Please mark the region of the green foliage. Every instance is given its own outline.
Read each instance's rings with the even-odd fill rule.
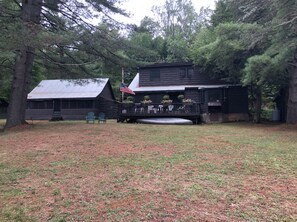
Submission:
[[[179,37],[173,37],[175,38],[169,37],[167,40],[167,47],[168,55],[166,60],[169,62],[172,62],[189,61],[190,57],[190,50],[188,42],[186,40]]]
[[[128,96],[127,99],[129,101],[134,101],[134,97],[132,96]]]
[[[169,100],[170,98],[170,96],[168,95],[164,95],[163,98],[163,100]]]
[[[133,104],[134,102],[134,97],[133,96],[129,96],[126,98],[127,99],[122,102],[125,104]]]
[[[211,21],[212,27],[215,27],[223,23],[229,23],[234,21],[235,20],[234,18],[235,14],[231,7],[229,7],[228,0],[219,0],[216,2],[216,6],[214,12],[211,16]]]
[[[197,35],[192,50],[191,56],[196,64],[201,65],[209,73],[213,76],[221,78],[231,82],[242,83],[246,85],[252,85],[257,93],[257,100],[260,102],[262,92],[264,97],[271,96],[271,92],[277,93],[281,88],[286,88],[289,82],[289,78],[296,68],[296,54],[297,50],[296,29],[297,22],[296,15],[297,3],[293,0],[289,0],[284,2],[279,0],[240,0],[236,1],[220,0],[216,4],[216,8],[211,18],[211,26]]]
[[[248,41],[243,41],[242,37],[256,32],[259,28],[257,25],[249,24],[225,23],[217,26],[214,31],[210,30],[205,30],[197,36],[191,53],[194,61],[196,64],[203,66],[208,73],[215,77],[223,79],[229,82],[239,83],[242,75],[242,70],[247,59],[251,52],[249,52],[249,45],[250,45]]]
[[[184,95],[183,94],[179,94],[181,95],[178,95],[177,99],[178,97],[178,100],[182,101],[184,99]]]
[[[268,79],[271,72],[271,65],[272,67],[271,59],[269,56],[265,55],[255,55],[257,56],[250,57],[247,62],[244,70],[245,74],[243,77],[243,82],[246,86],[253,83],[257,85],[262,85],[265,80]]]

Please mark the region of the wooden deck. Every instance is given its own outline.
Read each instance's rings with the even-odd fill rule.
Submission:
[[[140,103],[127,104],[123,104],[119,104],[118,113],[118,122],[123,122],[125,121],[130,122],[134,122],[138,119],[146,118],[165,117],[176,117],[188,119],[192,120],[194,123],[198,123],[200,120],[200,103],[186,104],[178,103],[174,103],[168,106],[160,103],[153,103],[148,105],[144,105]]]

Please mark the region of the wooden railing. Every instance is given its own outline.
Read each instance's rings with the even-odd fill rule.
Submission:
[[[200,115],[200,104],[198,103],[185,104],[181,103],[164,104],[160,103],[153,103],[145,105],[141,103],[134,103],[128,104],[120,103],[118,111],[119,111],[118,115],[124,117],[137,117],[141,116],[146,117],[155,116],[153,117],[160,116],[196,116]]]

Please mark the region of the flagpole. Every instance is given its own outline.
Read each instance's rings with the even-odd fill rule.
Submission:
[[[122,83],[124,83],[124,67],[122,67]],[[121,96],[121,100],[123,103],[124,97],[124,92],[122,92]]]

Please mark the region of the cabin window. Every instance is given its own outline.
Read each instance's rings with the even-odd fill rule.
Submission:
[[[208,102],[218,102],[222,101],[222,90],[220,89],[212,89],[214,90],[209,90],[208,93]]]
[[[194,72],[193,68],[180,68],[179,72],[180,78],[183,78],[181,79],[186,78],[184,77],[190,78],[192,77]]]
[[[53,109],[53,101],[51,100],[47,101],[46,102],[46,108],[49,109]]]
[[[160,70],[158,69],[153,69],[155,70],[151,70],[150,73],[150,81],[156,82],[154,81],[160,81]]]
[[[193,68],[188,68],[187,71],[187,77],[190,78],[192,77],[194,72]]]
[[[181,68],[179,72],[181,78],[185,78],[186,76],[186,68]]]
[[[85,103],[86,104],[85,108],[93,108],[93,101],[91,100],[86,100]]]
[[[79,100],[77,101],[78,103],[77,107],[81,109],[93,108],[93,101],[91,100]]]
[[[73,100],[71,100],[69,101],[70,107],[70,109],[76,109],[77,107],[77,101]]]
[[[67,100],[62,100],[62,109],[68,109],[69,107],[69,101]]]
[[[203,90],[199,90],[198,95],[198,101],[196,102],[201,103],[205,103],[205,91]]]
[[[65,109],[88,109],[93,108],[93,100],[65,100],[63,101],[62,102],[62,108]]]
[[[32,101],[31,103],[30,101],[29,107],[32,109],[46,109],[46,103],[43,101]]]

